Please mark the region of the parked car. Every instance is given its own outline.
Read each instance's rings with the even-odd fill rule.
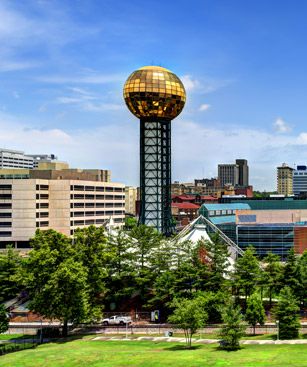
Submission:
[[[112,316],[109,318],[105,318],[102,320],[102,324],[106,326],[109,325],[122,325],[131,324],[132,322],[132,320],[130,316]]]

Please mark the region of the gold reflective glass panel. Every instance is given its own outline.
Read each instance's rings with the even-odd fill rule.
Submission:
[[[150,117],[158,117],[172,119],[179,115],[183,108],[186,100],[186,96],[185,89],[180,79],[170,71],[164,68],[156,66],[148,66],[139,69],[131,74],[125,83],[123,92],[125,101],[127,106],[132,113],[139,118]]]

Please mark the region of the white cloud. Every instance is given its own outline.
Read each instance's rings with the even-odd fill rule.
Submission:
[[[277,118],[273,125],[276,132],[281,133],[283,133],[290,132],[292,129],[281,117]]]
[[[276,167],[283,162],[291,162],[303,163],[307,162],[307,132],[302,132],[298,135],[283,135],[267,132],[269,131],[230,126],[217,128],[210,124],[206,126],[192,121],[184,121],[179,118],[172,123],[172,179],[187,182],[197,178],[217,175],[217,164],[222,163],[231,163],[238,158],[244,158],[248,160],[250,168],[250,182],[257,189],[271,190],[276,188]],[[68,132],[58,127],[45,130],[34,128],[26,123],[0,112],[0,147],[24,150],[29,153],[55,153],[62,160],[68,161],[71,167],[90,168],[105,168],[112,169],[112,179],[137,186],[139,178],[139,124],[134,122],[128,111],[117,124],[102,123],[100,127],[89,127]],[[102,105],[101,110],[107,107]]]
[[[201,104],[198,110],[202,112],[203,111],[207,111],[211,106],[208,104]]]
[[[181,77],[180,78],[186,90],[187,91],[191,91],[196,89],[200,87],[200,82],[196,79],[194,78],[190,75],[184,75]]]
[[[120,74],[101,74],[94,72],[96,73],[81,74],[77,74],[69,76],[65,75],[41,76],[37,78],[36,77],[37,81],[46,83],[57,84],[103,84],[119,82],[124,82],[127,76]]]

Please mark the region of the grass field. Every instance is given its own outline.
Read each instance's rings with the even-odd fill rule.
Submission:
[[[7,367],[123,367],[127,366],[142,367],[166,367],[170,366],[183,367],[212,366],[227,367],[307,367],[307,345],[247,345],[237,352],[227,352],[218,350],[216,345],[202,345],[193,350],[185,350],[181,344],[161,342],[113,341],[92,341],[87,338],[61,343],[55,343],[45,344],[33,349],[8,354],[0,358],[0,367]]]

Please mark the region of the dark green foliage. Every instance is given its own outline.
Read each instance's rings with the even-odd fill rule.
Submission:
[[[15,297],[21,289],[20,284],[17,283],[21,262],[21,258],[16,251],[9,247],[4,252],[0,254],[0,303]]]
[[[299,308],[297,300],[294,296],[292,291],[290,287],[286,287],[281,290],[278,303],[273,310],[275,319],[279,321],[279,335],[280,339],[292,339],[297,338],[299,334],[300,324],[299,320],[298,315]]]
[[[263,325],[265,321],[265,312],[261,298],[257,293],[253,293],[248,299],[247,302],[247,306],[245,318],[248,323],[253,326],[254,332],[255,335],[255,328],[257,324]]]
[[[133,228],[137,226],[137,219],[134,217],[126,217],[125,220],[125,229],[127,230],[131,230]]]
[[[260,275],[261,270],[260,267],[259,262],[255,254],[255,250],[251,247],[250,247],[244,252],[243,256],[238,258],[235,264],[234,281],[234,286],[237,291],[237,294],[241,295],[241,294],[245,296],[245,300],[253,293],[257,285]]]
[[[296,295],[299,287],[298,261],[294,251],[294,249],[291,249],[288,254],[286,263],[284,267],[283,282],[283,286],[287,286],[291,288],[293,293]]]
[[[273,295],[276,295],[280,288],[282,284],[283,268],[280,262],[279,256],[271,253],[268,253],[266,257],[264,258],[263,263],[265,264],[264,268],[263,277],[263,286],[267,289],[269,298],[269,303],[271,308],[272,303],[272,299]]]
[[[67,335],[67,326],[69,321],[72,322],[84,320],[88,316],[89,304],[89,289],[87,283],[88,276],[87,271],[78,257],[75,247],[72,245],[71,240],[64,235],[52,230],[43,231],[37,230],[35,235],[31,242],[33,248],[30,252],[28,260],[25,265],[24,280],[30,293],[30,308],[41,315],[50,319],[58,319],[63,321],[63,335]]]
[[[298,280],[297,295],[302,305],[307,305],[307,250],[306,250],[299,259],[298,262]]]
[[[207,319],[207,314],[203,307],[203,301],[199,298],[191,299],[176,299],[173,303],[174,311],[172,315],[168,319],[169,322],[184,330],[187,347],[191,349],[192,340],[192,336],[196,333],[199,328],[204,327]]]
[[[6,310],[3,304],[0,304],[0,334],[6,332],[8,330],[9,326],[9,318]]]
[[[240,349],[240,343],[239,345],[240,340],[245,334],[246,325],[243,322],[243,316],[241,313],[241,309],[239,306],[235,306],[234,302],[230,301],[221,311],[222,315],[223,325],[220,331],[219,335],[221,336],[222,340],[221,344],[221,348],[227,350],[236,350]]]
[[[106,267],[112,258],[112,254],[107,253],[107,238],[103,227],[97,228],[93,226],[89,226],[88,228],[78,229],[75,231],[73,241],[73,246],[75,250],[78,261],[85,267],[87,290],[89,298],[88,304],[92,321],[93,320],[99,320],[102,315],[103,301],[106,291],[105,283],[108,276],[106,269]]]

